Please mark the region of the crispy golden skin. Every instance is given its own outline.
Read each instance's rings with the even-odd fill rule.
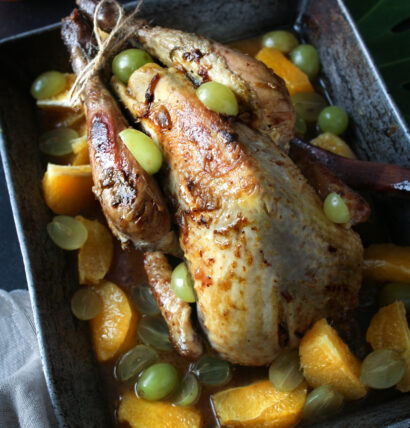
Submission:
[[[280,148],[273,144],[270,138],[239,122],[232,122],[205,108],[196,96],[194,87],[184,74],[173,68],[167,70],[151,64],[138,69],[130,78],[128,87],[113,79],[113,88],[130,111],[161,146],[168,168],[165,185],[173,200],[180,232],[180,243],[195,280],[198,313],[211,345],[226,359],[244,365],[263,365],[269,363],[282,348],[294,346],[312,322],[323,317],[343,318],[357,303],[357,296],[361,281],[362,245],[357,234],[332,223],[324,215],[321,202],[300,171]]]

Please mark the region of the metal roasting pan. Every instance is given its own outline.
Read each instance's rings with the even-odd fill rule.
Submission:
[[[45,231],[52,214],[43,201],[40,185],[46,162],[39,152],[37,142],[40,132],[35,103],[29,94],[30,84],[37,75],[48,69],[70,70],[66,51],[60,39],[60,24],[50,26],[0,41],[0,138],[2,158],[15,221],[23,257],[46,378],[53,406],[59,423],[63,427],[106,427],[114,425],[108,410],[104,389],[92,351],[86,323],[77,321],[72,315],[68,303],[77,285],[75,254],[58,249],[50,240]],[[197,32],[223,42],[249,37],[280,26],[298,26],[303,37],[318,48],[322,66],[321,77],[326,84],[333,102],[344,108],[354,123],[350,136],[359,158],[410,166],[410,141],[409,130],[388,92],[342,0],[312,0],[308,1],[284,0],[146,0],[140,14],[152,23]],[[315,426],[328,427],[410,427],[410,396],[389,391],[371,394],[368,398],[351,405],[335,417]],[[394,242],[410,245],[410,205],[402,201],[380,201],[378,205],[383,223]]]

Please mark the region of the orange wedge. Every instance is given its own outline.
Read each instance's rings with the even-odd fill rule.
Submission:
[[[406,371],[404,376],[397,386],[400,391],[405,392],[410,391],[410,333],[404,305],[402,301],[397,301],[389,305],[381,308],[372,319],[366,334],[366,339],[371,345],[374,350],[383,349],[390,349],[401,353],[406,363]]]
[[[88,232],[88,237],[85,243],[80,249],[78,253],[78,264],[79,280],[80,284],[96,284],[105,277],[111,265],[113,254],[113,240],[112,235],[108,229],[97,220],[89,220],[81,216],[77,216],[76,219],[80,221],[86,228]]]
[[[300,92],[314,92],[314,90],[307,75],[291,62],[282,52],[277,49],[273,48],[264,47],[257,53],[256,58],[262,62],[284,80],[290,96]]]
[[[113,359],[120,351],[124,351],[134,336],[137,322],[137,317],[126,295],[118,286],[111,282],[105,281],[91,288],[102,298],[102,308],[99,314],[90,321],[91,333],[95,351],[98,361],[103,362]]]
[[[329,132],[326,132],[321,134],[317,137],[315,139],[311,140],[311,144],[318,147],[338,155],[341,156],[352,159],[356,159],[355,155],[346,142],[339,137]]]
[[[45,199],[47,205],[55,214],[66,215],[74,215],[89,207],[95,200],[91,189],[93,184],[90,165],[74,166],[58,165],[49,163],[45,174],[42,181],[42,186]]]
[[[71,160],[72,165],[76,166],[81,165],[86,165],[90,163],[89,158],[89,154],[88,150],[87,139],[85,135],[81,137],[75,140],[76,141],[72,144],[73,154]]]
[[[183,407],[173,406],[171,403],[158,401],[147,401],[141,398],[137,397],[133,391],[127,391],[122,396],[117,413],[118,423],[127,423],[132,428],[198,428],[202,427],[202,418],[201,414],[197,409],[190,407]]]
[[[220,424],[221,426],[238,427],[252,427],[281,428],[293,426],[299,421],[306,398],[307,390],[307,386],[305,382],[292,392],[281,392],[274,388],[270,381],[266,380],[254,383],[248,386],[240,387],[225,390],[212,395],[212,402]]]
[[[299,352],[302,366],[306,380],[314,388],[324,385],[330,385],[343,394],[346,399],[351,400],[359,399],[366,395],[368,389],[359,381],[361,363],[351,352],[348,347],[340,338],[335,330],[327,323],[326,319],[321,319],[315,323],[313,327],[305,334],[300,343]]]
[[[365,249],[364,254],[364,269],[363,273],[366,280],[367,279],[383,282],[410,282],[410,247],[399,246],[392,244],[374,244]]]

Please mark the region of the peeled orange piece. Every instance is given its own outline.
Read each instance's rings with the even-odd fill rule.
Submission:
[[[135,334],[137,320],[136,315],[126,295],[118,286],[111,282],[104,281],[99,284],[92,287],[92,290],[96,292],[102,300],[102,308],[99,314],[90,321],[91,333],[95,351],[98,361],[103,362],[110,360],[116,356],[120,351],[125,350],[131,339]]]
[[[111,265],[113,254],[113,240],[111,232],[97,220],[89,220],[81,216],[77,216],[76,219],[80,221],[86,228],[88,233],[88,237],[85,243],[80,249],[78,253],[78,264],[79,280],[80,284],[96,284],[105,277]]]
[[[390,349],[402,353],[402,356],[406,363],[406,371],[404,376],[397,386],[400,391],[405,392],[410,391],[410,331],[406,317],[406,313],[404,305],[402,301],[397,301],[389,305],[381,308],[373,317],[366,334],[366,339],[371,345],[374,350],[383,349]]]
[[[137,397],[133,391],[127,391],[122,396],[117,414],[118,423],[128,423],[131,428],[198,428],[202,427],[202,418],[201,413],[196,409],[191,407],[173,406],[170,402],[152,401],[147,401],[141,398]]]
[[[329,385],[343,394],[346,399],[351,400],[359,399],[366,395],[368,389],[359,381],[361,363],[351,352],[348,347],[341,339],[333,328],[327,323],[326,319],[321,319],[315,323],[313,327],[305,334],[301,341],[299,349],[300,358],[305,377],[308,383],[314,388],[324,385]]]
[[[264,47],[257,53],[256,58],[262,62],[268,67],[272,69],[275,73],[284,80],[290,96],[300,92],[314,92],[314,90],[307,75],[291,62],[282,52],[277,49],[273,48]]]
[[[399,246],[392,244],[373,244],[364,250],[364,278],[382,282],[410,282],[410,247]]]
[[[305,382],[300,386],[291,392],[281,392],[273,387],[270,381],[266,380],[254,383],[248,386],[233,388],[218,392],[212,396],[212,402],[220,424],[221,426],[238,427],[254,427],[277,428],[294,426],[299,421],[307,393],[307,386]]]
[[[57,165],[49,163],[45,174],[42,181],[42,186],[46,204],[55,214],[66,215],[73,215],[77,214],[91,205],[95,200],[91,189],[93,184],[90,165],[76,166]]]
[[[312,140],[311,139],[311,144],[315,146],[323,149],[338,155],[351,159],[356,159],[355,155],[346,142],[336,135],[326,132],[321,134]]]
[[[89,156],[87,141],[87,139],[85,135],[83,136],[78,138],[72,145],[73,153],[71,162],[73,166],[82,165],[86,165],[90,163]]]

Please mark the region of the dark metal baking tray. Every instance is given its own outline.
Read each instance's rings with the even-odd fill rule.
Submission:
[[[36,117],[34,101],[29,96],[30,83],[40,73],[47,69],[69,70],[67,55],[59,36],[59,24],[1,41],[0,48],[2,66],[0,70],[0,96],[1,152],[16,225],[21,246],[47,383],[55,412],[60,425],[70,427],[103,427],[113,425],[91,348],[86,323],[78,322],[71,314],[68,302],[77,285],[74,255],[59,249],[51,242],[45,231],[52,214],[44,204],[40,188],[45,162],[38,150],[37,141],[40,130]],[[410,166],[410,140],[408,128],[391,98],[342,1],[334,0],[289,1],[273,0],[198,0],[190,1],[146,0],[141,15],[153,23],[200,33],[221,41],[245,38],[279,26],[292,26],[296,21],[304,38],[318,47],[322,66],[321,77],[325,82],[333,101],[345,109],[354,122],[352,137],[354,148],[361,158]],[[400,395],[390,391],[356,403],[333,419],[325,422],[320,426],[345,427],[349,425],[357,427],[410,427],[410,395]],[[409,243],[409,205],[401,202],[398,210],[390,201],[384,212],[386,222],[394,239]]]

